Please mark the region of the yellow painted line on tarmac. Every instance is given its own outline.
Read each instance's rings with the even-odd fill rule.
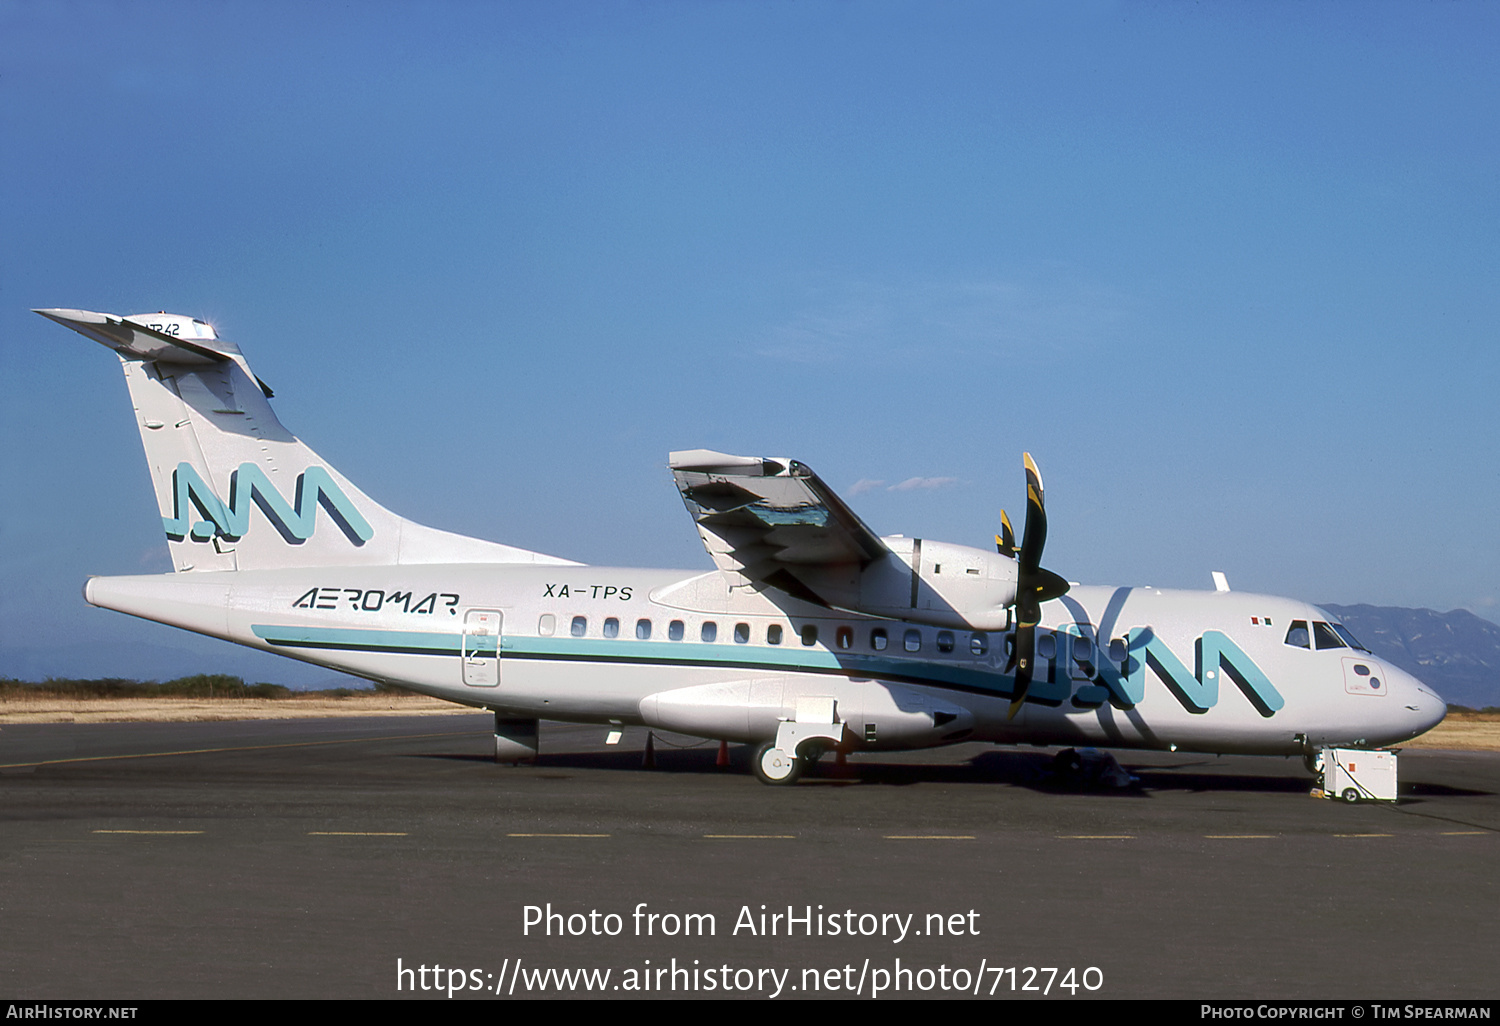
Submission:
[[[400,837],[408,836],[408,832],[386,832],[364,831],[310,831],[306,836],[367,836]]]
[[[1335,834],[1332,836],[1343,838],[1385,838],[1394,836],[1393,834],[1385,833],[1351,833],[1347,834]]]
[[[1238,834],[1234,835],[1204,835],[1206,839],[1275,839],[1278,835],[1260,834]]]
[[[269,750],[304,747],[312,747],[389,740],[404,740],[454,736],[460,734],[472,734],[472,731],[452,731],[405,735],[394,735],[246,746],[237,746],[112,755],[43,760],[34,762],[0,764],[0,769],[10,769],[116,760],[137,759],[186,755]]]
[[[976,839],[974,835],[885,835],[883,839],[894,840],[972,840]]]
[[[1442,832],[1441,836],[1482,836],[1491,832],[1489,831],[1450,831],[1446,832]]]
[[[201,830],[153,830],[131,829],[97,829],[91,832],[98,834],[158,835],[199,835],[205,832]]]
[[[751,834],[708,834],[703,835],[704,839],[796,839],[796,835],[773,835]]]
[[[1059,839],[1108,839],[1112,840],[1127,839],[1134,839],[1134,835],[1057,835]]]
[[[508,833],[507,837],[524,838],[606,838],[612,836],[607,833]]]

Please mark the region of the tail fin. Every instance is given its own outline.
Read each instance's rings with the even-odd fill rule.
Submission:
[[[417,564],[458,562],[571,564],[568,560],[428,528],[398,517],[371,500],[280,424],[267,401],[273,394],[253,373],[236,345],[220,340],[210,325],[185,316],[165,314],[120,316],[66,309],[34,311],[115,350],[123,364],[175,569],[179,572],[317,566]]]

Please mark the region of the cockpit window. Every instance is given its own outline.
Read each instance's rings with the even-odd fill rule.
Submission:
[[[1369,652],[1371,651],[1357,640],[1348,629],[1341,624],[1337,623],[1329,624],[1342,640],[1344,640],[1350,648],[1360,651]]]
[[[1317,650],[1341,648],[1346,647],[1345,643],[1334,631],[1328,623],[1318,621],[1314,621],[1312,626]]]
[[[1307,622],[1302,620],[1292,621],[1285,638],[1285,644],[1293,647],[1310,648],[1310,639]]]

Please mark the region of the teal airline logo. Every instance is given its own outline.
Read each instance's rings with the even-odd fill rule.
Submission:
[[[1093,680],[1072,691],[1073,681],[1068,677],[1066,649],[1061,643],[1066,636],[1086,641],[1075,625],[1058,631],[1059,649],[1047,681],[1034,682],[1029,697],[1058,704],[1069,699],[1081,707],[1097,706],[1107,702],[1122,708],[1133,708],[1144,699],[1147,672],[1153,672],[1190,713],[1204,714],[1218,703],[1221,680],[1227,675],[1262,716],[1270,717],[1286,705],[1283,697],[1256,663],[1223,632],[1208,629],[1195,643],[1195,666],[1191,671],[1150,628],[1136,627],[1128,632],[1128,653],[1122,668],[1107,658],[1099,661]]]
[[[255,503],[288,544],[299,544],[313,537],[320,505],[354,546],[362,545],[373,537],[373,529],[323,467],[310,467],[297,477],[293,501],[288,502],[256,463],[245,462],[230,475],[228,503],[224,503],[190,463],[182,462],[173,473],[173,516],[163,516],[164,530],[171,540],[206,541],[216,536],[227,541],[237,541],[249,531],[251,503]]]

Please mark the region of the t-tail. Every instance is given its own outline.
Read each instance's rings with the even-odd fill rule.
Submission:
[[[41,309],[34,311],[114,350],[122,363],[175,571],[188,572],[334,566],[491,562],[569,564],[573,561],[425,527],[400,517],[381,507],[280,424],[268,401],[273,393],[255,376],[236,345],[219,339],[209,323],[167,313],[121,316],[70,309]]]

